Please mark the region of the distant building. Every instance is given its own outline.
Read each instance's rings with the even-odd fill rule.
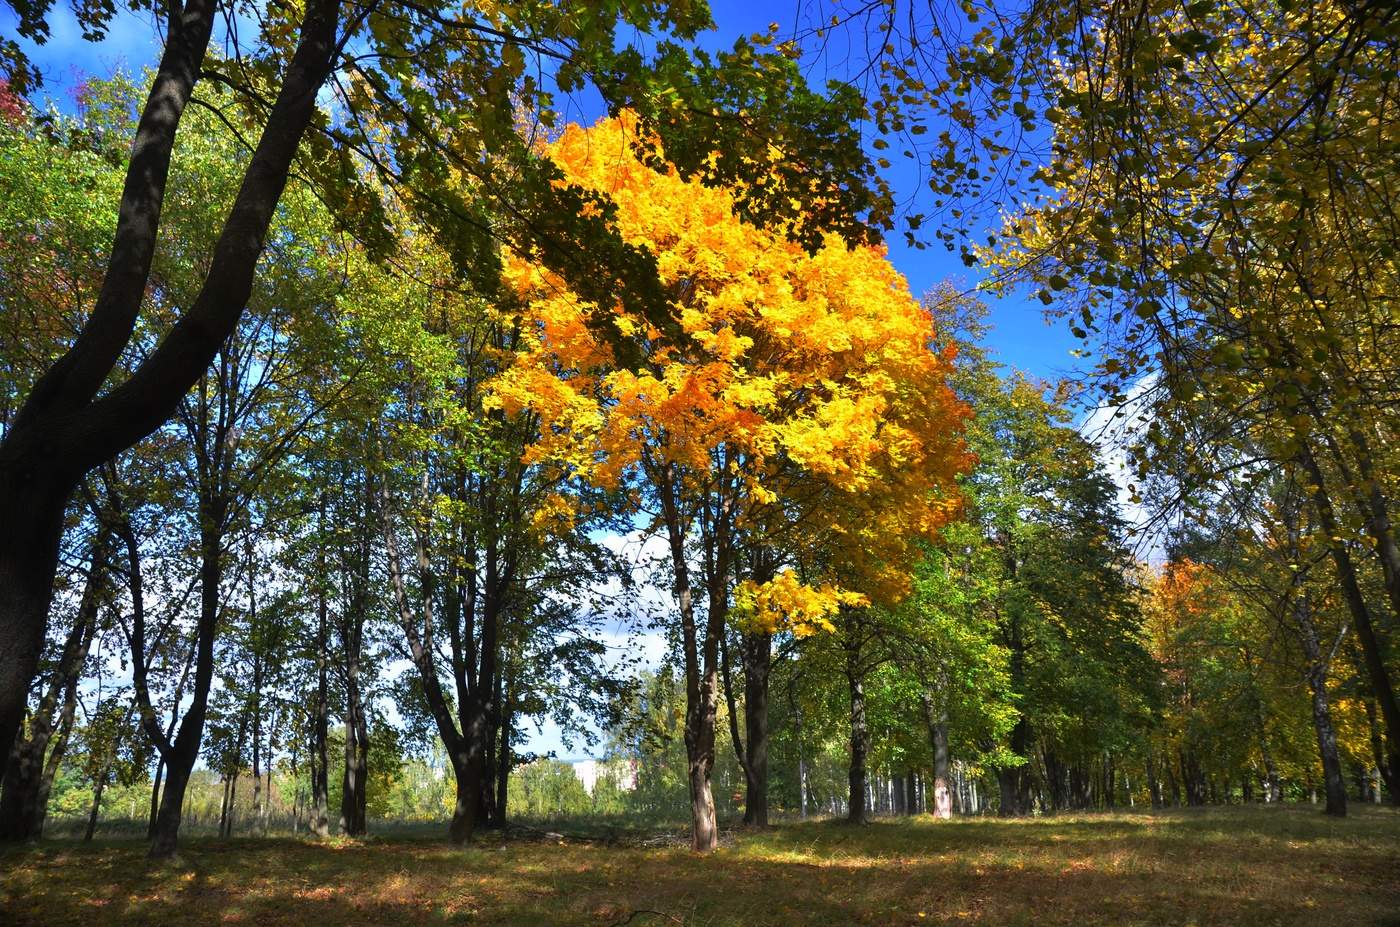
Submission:
[[[600,778],[612,778],[620,791],[633,791],[637,788],[638,764],[637,759],[598,760],[590,758],[571,763],[572,770],[590,796]]]

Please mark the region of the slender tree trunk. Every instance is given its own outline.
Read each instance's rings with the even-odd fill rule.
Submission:
[[[329,654],[327,585],[329,581],[325,555],[325,497],[323,492],[319,516],[319,530],[320,538],[317,555],[318,561],[316,656],[317,670],[317,682],[312,707],[311,729],[312,739],[309,758],[310,794],[311,809],[308,824],[309,831],[322,839],[329,835],[328,717],[328,668]]]
[[[1392,778],[1387,784],[1394,796],[1400,789],[1400,747],[1400,706],[1385,663],[1383,650],[1353,563],[1325,486],[1324,475],[1310,449],[1305,444],[1299,458],[1312,481],[1314,507],[1336,569],[1339,583],[1355,625],[1371,687],[1384,721],[1388,739],[1388,764]],[[1400,593],[1400,572],[1393,584],[1387,575],[1387,591]],[[1400,614],[1400,599],[1393,598],[1398,614]]]
[[[105,769],[95,784],[94,798],[90,810],[83,840],[88,843],[93,840],[97,823],[99,819],[101,802],[109,772]]]
[[[347,685],[346,730],[342,786],[341,831],[348,836],[362,836],[366,833],[368,732],[359,686],[359,670],[358,659],[351,657]]]
[[[507,821],[509,776],[513,765],[511,740],[513,724],[513,706],[511,698],[511,688],[507,687],[502,693],[499,738],[497,752],[497,768],[493,826],[505,828]]]
[[[1292,616],[1308,663],[1307,677],[1310,690],[1314,727],[1324,774],[1324,784],[1326,800],[1325,813],[1334,816],[1345,816],[1347,812],[1347,800],[1345,782],[1334,728],[1331,719],[1327,677],[1331,656],[1323,653],[1312,617],[1310,600],[1304,592],[1296,596],[1291,605]]]
[[[850,701],[850,723],[848,783],[849,787],[847,817],[847,823],[862,824],[868,821],[869,811],[866,801],[867,777],[867,759],[870,747],[870,737],[867,722],[863,672],[860,665],[858,647],[848,646],[846,668]]]
[[[1154,755],[1149,751],[1146,758],[1146,773],[1151,804],[1154,809],[1160,809],[1163,805],[1163,799],[1161,787],[1157,775]]]

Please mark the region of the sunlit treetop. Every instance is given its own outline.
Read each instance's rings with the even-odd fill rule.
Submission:
[[[548,150],[569,182],[609,195],[623,240],[655,253],[668,311],[677,323],[664,329],[638,316],[621,297],[609,304],[584,299],[548,268],[518,256],[507,261],[507,280],[524,305],[520,324],[530,330],[528,351],[496,385],[497,400],[508,409],[529,407],[543,416],[546,437],[531,453],[563,459],[603,485],[623,485],[637,472],[654,481],[667,472],[690,495],[713,491],[717,481],[732,480],[740,530],[777,543],[839,586],[884,599],[902,594],[916,539],[930,537],[960,510],[954,478],[970,464],[960,432],[968,411],[945,382],[953,352],[936,350],[932,321],[878,247],[850,247],[833,235],[813,254],[781,235],[738,220],[730,193],[649,168],[633,154],[637,120],[627,115],[588,128],[570,127]],[[610,328],[646,347],[639,363],[621,364],[608,339],[595,333]],[[810,600],[792,614],[825,615],[845,600],[832,590],[820,609]],[[757,603],[778,594],[793,579],[780,573],[770,590],[749,590]]]

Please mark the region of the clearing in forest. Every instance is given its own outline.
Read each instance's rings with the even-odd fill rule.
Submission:
[[[1311,808],[1247,807],[1222,810],[1108,814],[1006,821],[990,819],[882,821],[860,829],[829,822],[781,825],[764,832],[729,831],[716,853],[699,857],[685,847],[567,839],[482,839],[467,849],[453,849],[439,838],[314,842],[297,839],[188,840],[173,864],[148,864],[142,840],[92,844],[52,842],[0,855],[0,920],[9,925],[134,924],[380,925],[440,924],[567,925],[991,924],[1154,925],[1400,925],[1400,815],[1388,808],[1359,807],[1348,820],[1328,819]]]

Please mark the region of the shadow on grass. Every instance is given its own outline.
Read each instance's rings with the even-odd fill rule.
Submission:
[[[1023,821],[885,822],[854,828],[828,823],[784,825],[765,832],[743,832],[716,854],[699,858],[682,849],[490,839],[457,850],[425,835],[320,844],[288,838],[189,841],[178,860],[161,866],[144,862],[144,844],[134,841],[91,846],[51,844],[0,854],[0,921],[15,925],[178,924],[615,924],[639,909],[664,915],[638,915],[631,924],[715,925],[984,923],[989,924],[1233,924],[1400,925],[1400,814],[1368,810],[1346,821],[1330,821],[1308,810],[1242,810],[1098,816]]]

